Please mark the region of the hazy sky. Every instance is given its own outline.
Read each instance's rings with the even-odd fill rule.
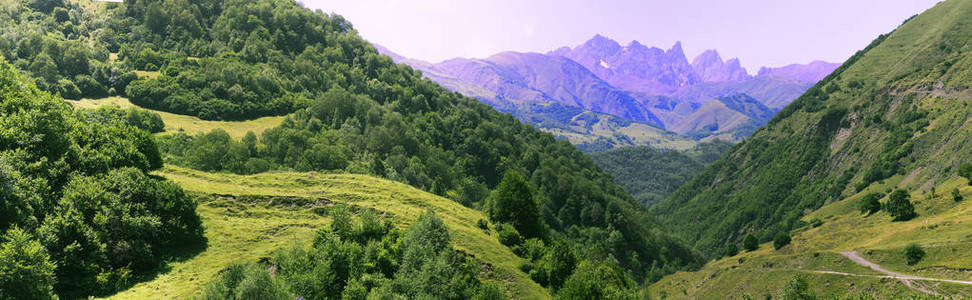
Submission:
[[[806,63],[816,59],[841,62],[881,34],[891,31],[909,17],[932,7],[939,0],[411,0],[302,0],[307,7],[340,14],[349,20],[365,39],[382,45],[403,56],[436,62],[455,57],[483,58],[502,51],[544,52],[564,46],[577,46],[598,33],[616,40],[623,44],[636,40],[646,45],[667,49],[680,40],[689,60],[706,49],[717,49],[724,59],[738,57],[751,74],[761,66],[779,66],[791,63]]]

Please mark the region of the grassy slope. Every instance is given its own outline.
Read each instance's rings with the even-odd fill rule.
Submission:
[[[530,280],[527,275],[518,270],[520,259],[498,241],[494,232],[487,234],[475,225],[477,220],[486,218],[481,212],[463,206],[453,201],[420,191],[404,184],[362,175],[280,172],[246,176],[208,173],[170,166],[157,173],[178,183],[187,191],[199,193],[239,196],[284,196],[297,197],[295,201],[278,204],[266,201],[247,203],[236,201],[218,200],[201,203],[199,212],[203,219],[209,244],[207,249],[189,260],[170,264],[171,270],[114,297],[120,299],[139,299],[157,297],[184,298],[195,294],[221,270],[235,262],[256,261],[277,249],[295,242],[307,244],[314,229],[330,222],[327,218],[314,214],[315,207],[328,206],[328,202],[381,211],[402,229],[428,209],[435,211],[451,229],[455,247],[493,266],[493,270],[482,275],[510,291],[516,298],[531,299],[551,298],[546,290]]]
[[[768,291],[774,294],[793,276],[801,275],[809,280],[811,288],[819,295],[850,295],[867,292],[879,298],[886,298],[920,294],[896,280],[812,273],[823,270],[862,274],[879,274],[838,255],[840,251],[857,250],[867,259],[889,270],[905,274],[944,279],[972,280],[972,201],[953,202],[950,191],[958,186],[966,199],[972,198],[972,186],[967,185],[965,179],[953,179],[936,186],[936,198],[929,193],[916,193],[912,195],[919,217],[908,222],[891,222],[891,217],[882,212],[869,216],[861,215],[856,208],[857,200],[866,193],[895,185],[904,177],[898,176],[847,199],[827,205],[805,217],[806,222],[817,218],[824,223],[816,228],[801,228],[794,233],[792,245],[775,252],[770,243],[762,244],[759,250],[713,261],[697,272],[681,272],[671,275],[652,285],[649,289],[654,296],[667,295],[674,298],[699,298],[740,297],[745,294],[759,296]],[[926,286],[943,294],[961,297],[972,297],[972,286],[922,282]],[[922,245],[928,254],[915,266],[907,266],[903,252],[904,247],[912,243]]]
[[[203,133],[211,131],[215,129],[222,129],[226,131],[233,137],[237,139],[242,138],[248,131],[252,131],[259,136],[265,130],[279,126],[285,117],[281,116],[264,117],[253,120],[240,122],[212,121],[202,120],[196,117],[184,115],[180,115],[156,110],[149,110],[160,115],[166,125],[164,134],[177,132],[181,130],[189,134]],[[122,108],[126,108],[135,106],[127,99],[120,97],[111,97],[100,99],[85,99],[77,101],[65,100],[78,108],[86,109],[95,108],[104,105],[116,105]]]
[[[972,108],[969,104],[972,95],[972,17],[972,1],[950,1],[941,3],[897,29],[884,40],[817,86],[818,93],[808,93],[782,111],[776,118],[729,154],[723,164],[717,163],[653,209],[679,235],[710,255],[721,249],[726,238],[737,240],[748,231],[768,236],[780,228],[790,228],[793,220],[826,204],[846,198],[855,193],[855,185],[865,181],[865,175],[873,168],[878,169],[881,154],[904,153],[901,157],[887,160],[900,165],[900,188],[928,191],[932,185],[954,178],[959,163],[972,161]],[[928,126],[918,128],[921,122],[902,122],[912,106],[927,115]],[[898,128],[903,128],[905,143],[887,146]],[[837,120],[823,118],[829,115],[842,116]],[[906,144],[913,144],[913,150],[905,152]],[[847,114],[833,113],[842,111],[837,107],[847,109]]]

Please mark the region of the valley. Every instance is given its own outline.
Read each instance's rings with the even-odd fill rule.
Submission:
[[[56,0],[0,1],[0,299],[884,299],[965,299],[972,295],[972,101],[972,1],[944,0],[882,35],[841,64],[818,61],[747,71],[739,58],[724,59],[717,50],[704,50],[690,61],[680,41],[665,50],[633,40],[625,45],[598,33],[582,44],[542,53],[505,51],[483,58],[456,58],[434,63],[401,56],[362,37],[370,30],[342,16],[290,0],[134,0],[128,1]]]

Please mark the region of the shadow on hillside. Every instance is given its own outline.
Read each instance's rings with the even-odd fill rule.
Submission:
[[[153,281],[160,275],[172,271],[171,263],[182,262],[190,259],[205,251],[208,247],[208,240],[204,233],[204,229],[197,213],[194,220],[196,230],[188,234],[184,237],[173,243],[172,247],[161,250],[163,253],[163,260],[154,268],[133,272],[132,276],[126,281],[115,283],[116,290],[101,296],[107,296],[128,290],[139,283]]]

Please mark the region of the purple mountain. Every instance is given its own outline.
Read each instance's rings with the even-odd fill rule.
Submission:
[[[520,119],[573,141],[611,138],[620,144],[632,137],[646,137],[645,130],[655,130],[651,136],[663,138],[648,140],[648,144],[675,141],[662,131],[668,130],[691,139],[722,138],[732,140],[742,139],[769,120],[773,113],[791,102],[817,81],[834,70],[838,65],[818,61],[807,65],[791,65],[779,68],[762,68],[757,76],[751,76],[736,58],[724,61],[716,50],[705,51],[689,63],[679,42],[668,50],[646,46],[634,41],[625,46],[601,35],[597,35],[590,40],[574,48],[564,47],[545,54],[506,52],[483,59],[453,59],[433,64],[400,56],[378,46],[380,52],[423,72],[425,76],[450,89],[481,100],[502,111],[511,112]],[[590,117],[615,124],[595,130],[592,124],[602,124]],[[649,129],[643,125],[635,131],[628,121],[648,125],[657,129]],[[577,128],[578,121],[586,125]]]
[[[707,50],[695,58],[692,63],[693,69],[703,82],[735,82],[748,80],[752,78],[748,73],[745,68],[741,67],[740,61],[736,58],[734,58],[724,62],[716,50]]]
[[[688,62],[685,56],[680,43],[676,43],[672,48],[666,51],[655,47],[649,48],[635,41],[623,47],[615,41],[597,34],[592,39],[581,45],[574,48],[562,48],[548,53],[549,55],[566,57],[579,63],[610,84],[625,90],[656,94],[667,94],[702,81]]]
[[[630,120],[663,128],[664,124],[646,107],[628,94],[608,84],[583,66],[574,61],[562,57],[531,53],[504,52],[485,59],[453,59],[434,65],[434,71],[449,74],[460,81],[474,84],[494,93],[496,98],[504,100],[513,104],[553,102],[617,116]]]
[[[805,65],[799,64],[793,64],[777,68],[772,68],[764,67],[760,69],[757,76],[765,77],[784,78],[806,82],[816,82],[828,75],[841,65],[817,60]]]

